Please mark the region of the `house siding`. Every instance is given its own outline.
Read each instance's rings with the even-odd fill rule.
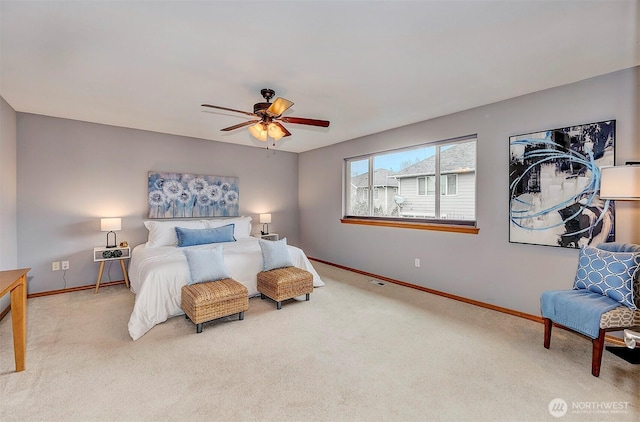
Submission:
[[[457,194],[452,196],[446,195],[440,197],[441,218],[463,220],[475,220],[475,216],[476,184],[475,172],[458,174],[457,183]]]
[[[440,208],[441,218],[468,220],[475,220],[475,172],[460,173],[457,179],[457,195],[444,195],[440,197]],[[405,199],[402,207],[401,216],[412,217],[416,217],[435,218],[435,195],[418,195],[418,177],[412,178],[407,178],[399,179],[400,184],[399,195]]]

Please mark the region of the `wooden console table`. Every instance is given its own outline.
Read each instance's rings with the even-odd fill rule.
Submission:
[[[23,269],[0,271],[0,297],[4,296],[7,292],[10,292],[10,301],[14,348],[14,352],[16,372],[25,371],[26,349],[26,317],[27,295],[27,274],[30,268],[23,268]]]

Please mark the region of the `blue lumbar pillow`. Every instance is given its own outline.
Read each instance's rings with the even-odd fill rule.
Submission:
[[[293,266],[293,262],[290,255],[287,247],[286,238],[277,241],[259,240],[263,258],[263,271],[268,271],[274,269]]]
[[[610,297],[633,310],[637,309],[634,297],[634,288],[633,284],[636,279],[640,266],[640,253],[634,252],[613,252],[589,246],[583,246],[580,251],[578,267],[574,282],[574,289],[584,289]]]
[[[176,234],[178,239],[178,246],[182,247],[205,244],[229,242],[233,242],[236,241],[234,234],[234,223],[220,227],[214,228],[209,228],[193,229],[181,227],[175,227]]]
[[[193,284],[230,278],[224,262],[223,250],[223,246],[222,245],[207,249],[189,249],[183,250],[189,266],[190,274],[190,281],[186,284]]]

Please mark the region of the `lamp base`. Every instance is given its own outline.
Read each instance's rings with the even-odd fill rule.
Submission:
[[[610,352],[628,362],[632,364],[640,364],[640,348],[630,349],[626,347],[606,346],[606,350]]]
[[[109,231],[107,234],[107,243],[106,248],[114,248],[117,246],[116,239],[116,235],[114,231]],[[111,246],[109,243],[109,235],[112,234],[113,234],[113,243]]]

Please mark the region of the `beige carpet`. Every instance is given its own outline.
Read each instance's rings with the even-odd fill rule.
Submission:
[[[222,319],[205,325],[202,334],[195,334],[195,325],[179,316],[157,326],[135,343],[128,335],[127,323],[135,297],[122,286],[102,288],[97,296],[90,290],[28,300],[28,338],[27,371],[14,373],[10,315],[0,321],[0,421],[446,421],[640,421],[640,370],[605,351],[600,379],[590,376],[591,345],[587,340],[556,328],[550,350],[542,348],[543,325],[392,284],[377,286],[367,277],[313,262],[327,286],[315,289],[310,302],[286,301],[279,312],[272,301],[252,298],[244,321]],[[553,417],[548,406],[553,399],[563,399],[567,406],[565,416]]]

